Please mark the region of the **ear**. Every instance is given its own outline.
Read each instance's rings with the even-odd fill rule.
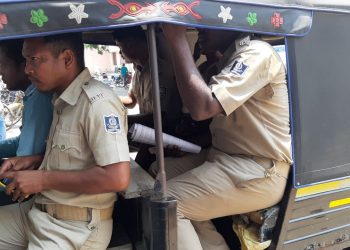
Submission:
[[[67,68],[73,67],[71,66],[75,64],[73,63],[76,62],[75,56],[74,52],[70,49],[66,49],[61,53],[61,57],[63,58],[65,65],[66,69]]]

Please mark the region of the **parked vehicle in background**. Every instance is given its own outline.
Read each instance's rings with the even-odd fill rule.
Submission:
[[[17,90],[16,95],[14,102],[11,103],[7,105],[8,104],[3,104],[4,107],[3,112],[4,119],[6,127],[6,131],[10,129],[22,119],[24,105],[23,104],[23,99],[24,95],[23,92],[18,91]]]
[[[2,112],[3,117],[6,128],[6,131],[10,129],[17,123],[22,119],[23,105],[23,101],[24,93],[21,91],[11,91],[7,89],[5,84],[1,83],[0,93],[0,97]]]

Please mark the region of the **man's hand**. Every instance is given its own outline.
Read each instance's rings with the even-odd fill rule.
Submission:
[[[43,159],[43,155],[33,155],[35,156],[30,156],[16,157],[10,158],[4,161],[0,169],[0,179],[4,179],[4,173],[5,173],[9,171],[30,170],[38,169]]]
[[[44,171],[40,170],[24,170],[20,171],[8,171],[3,175],[5,178],[12,179],[11,183],[7,185],[6,194],[13,196],[12,201],[17,201],[15,200],[21,201],[28,197],[29,195],[33,194],[38,193],[44,190]]]

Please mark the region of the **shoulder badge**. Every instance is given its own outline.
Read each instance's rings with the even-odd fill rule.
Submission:
[[[120,131],[121,130],[120,125],[120,120],[118,115],[116,115],[110,114],[112,115],[107,115],[103,116],[104,121],[104,125],[106,132],[111,133],[116,133]]]
[[[249,66],[244,63],[239,61],[240,60],[235,60],[230,70],[231,73],[237,76],[243,76],[246,71],[249,67]]]

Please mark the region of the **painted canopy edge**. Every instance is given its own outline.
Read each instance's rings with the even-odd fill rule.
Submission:
[[[182,24],[190,26],[234,29],[262,33],[292,36],[303,36],[310,30],[312,22],[312,10],[288,8],[283,6],[265,6],[258,4],[248,4],[230,1],[189,0],[181,1],[172,0],[168,1],[115,0],[85,1],[80,1],[0,1],[0,39],[29,36],[41,34],[54,33],[70,31],[100,29],[129,25],[157,22],[166,22]]]

